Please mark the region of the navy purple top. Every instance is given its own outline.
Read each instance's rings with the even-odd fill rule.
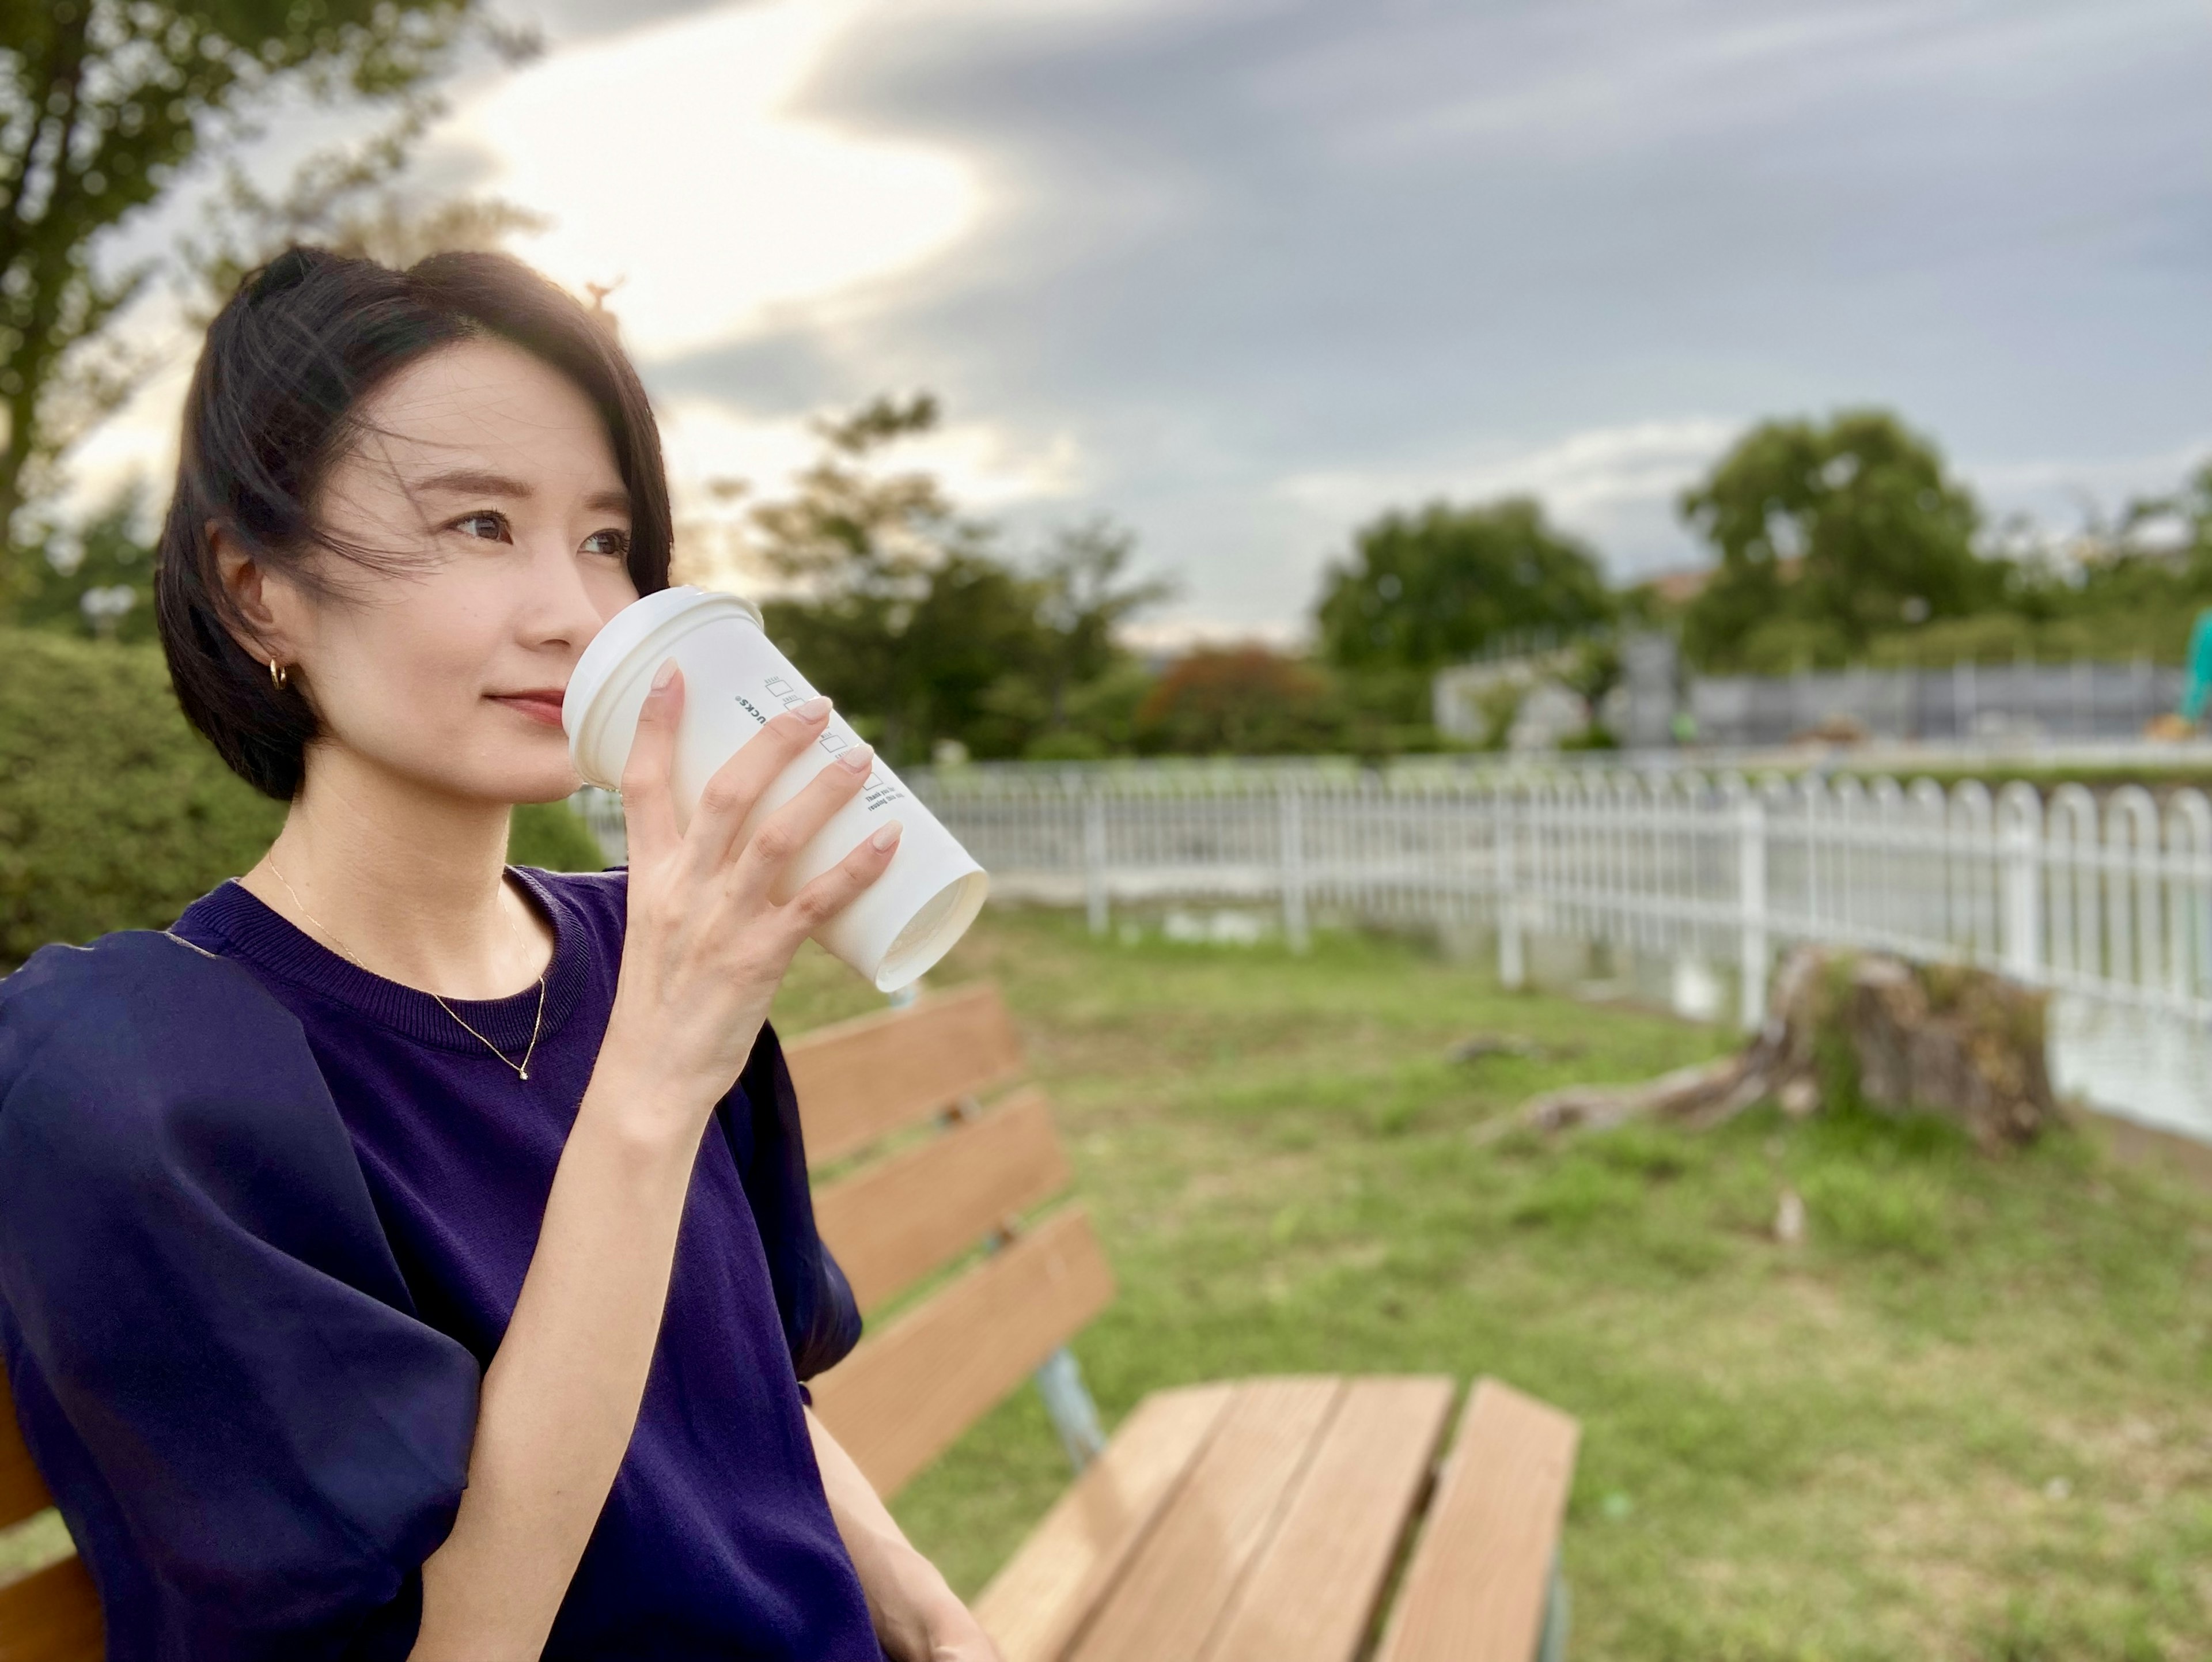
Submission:
[[[626,873],[562,875],[513,868],[557,934],[526,1083],[428,995],[373,976],[328,950],[234,882],[195,902],[169,933],[125,931],[82,947],[47,947],[0,987],[0,1336],[24,1434],[100,1589],[112,1659],[404,1658],[419,1626],[421,1563],[447,1536],[465,1486],[480,1377],[498,1347],[533,1250],[552,1177],[609,1020],[624,931]],[[793,1087],[775,1036],[767,1030],[704,1135],[678,1237],[665,1313],[634,1437],[544,1649],[546,1658],[879,1662],[860,1586],[829,1512],[802,1414],[801,1380],[849,1351],[860,1326],[848,1288],[816,1234]],[[538,1008],[537,987],[512,998],[453,1006],[491,1043],[520,1059]]]

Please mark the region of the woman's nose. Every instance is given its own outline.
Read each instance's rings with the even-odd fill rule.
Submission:
[[[592,593],[579,559],[557,545],[532,562],[533,600],[528,624],[534,645],[564,646],[580,651],[602,627],[605,616]]]

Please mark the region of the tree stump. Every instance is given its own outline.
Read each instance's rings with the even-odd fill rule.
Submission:
[[[2045,1059],[2045,995],[1985,971],[1953,966],[1914,966],[1893,957],[1799,947],[1786,958],[1776,978],[1768,1020],[1753,1042],[1738,1055],[1629,1087],[1571,1087],[1540,1096],[1523,1105],[1521,1122],[1544,1130],[1602,1127],[1647,1115],[1698,1126],[1715,1124],[1759,1102],[1772,1100],[1794,1117],[1852,1105],[1885,1113],[1929,1112],[1950,1119],[1987,1151],[2027,1143],[2058,1117]]]

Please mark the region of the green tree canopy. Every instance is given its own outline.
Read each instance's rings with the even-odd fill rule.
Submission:
[[[111,638],[128,642],[152,642],[155,635],[153,600],[154,551],[139,536],[137,527],[145,516],[143,488],[135,487],[118,495],[107,508],[78,528],[54,528],[18,575],[17,595],[9,619],[16,624],[83,636]]]
[[[1162,597],[1165,586],[1125,577],[1134,542],[1109,522],[1095,521],[1063,530],[1034,571],[1000,557],[992,527],[959,514],[933,476],[884,466],[885,454],[902,440],[932,430],[940,417],[936,400],[926,393],[904,400],[880,398],[845,417],[817,423],[825,448],[787,499],[759,504],[750,514],[758,551],[789,591],[763,606],[770,632],[816,683],[836,697],[895,763],[928,755],[936,740],[955,740],[979,756],[1018,756],[1048,734],[1063,734],[1095,704],[1084,690],[1114,676],[1122,655],[1114,632],[1131,612]]]
[[[312,157],[283,203],[271,203],[234,171],[230,200],[234,216],[297,220],[310,209],[375,185],[395,171],[434,106],[427,96],[477,14],[473,0],[0,0],[0,544],[16,540],[16,509],[50,488],[57,459],[129,391],[138,367],[102,330],[153,274],[150,263],[118,269],[99,259],[103,235],[160,197],[189,167],[217,160],[254,133],[251,118],[288,88],[326,101],[361,100],[395,110],[393,121],[369,141]],[[528,42],[487,28],[488,38],[520,52]],[[216,239],[235,265],[235,235]]]
[[[1321,645],[1329,661],[1349,669],[1433,669],[1466,658],[1516,633],[1546,631],[1566,636],[1610,618],[1613,603],[1595,557],[1587,545],[1547,526],[1540,504],[1529,498],[1510,498],[1487,505],[1457,508],[1439,501],[1412,514],[1393,510],[1356,532],[1352,561],[1329,569],[1317,612]]]
[[[1719,556],[1719,569],[1684,614],[1684,646],[1692,661],[1708,668],[1732,668],[1747,660],[1759,630],[1778,627],[1821,647],[1820,654],[1862,653],[1875,635],[1930,619],[1961,617],[2000,602],[2006,568],[1976,555],[1979,509],[1966,486],[1948,477],[1936,447],[1885,411],[1844,411],[1826,423],[1769,420],[1751,429],[1680,502],[1684,519]]]

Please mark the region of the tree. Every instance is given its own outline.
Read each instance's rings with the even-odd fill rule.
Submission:
[[[1206,755],[1251,755],[1325,752],[1340,747],[1342,735],[1341,709],[1327,674],[1311,664],[1257,644],[1196,648],[1164,670],[1135,715],[1139,743],[1146,751]]]
[[[1124,655],[1116,635],[1131,616],[1175,594],[1175,582],[1163,578],[1124,583],[1123,575],[1135,551],[1135,536],[1102,515],[1059,531],[1042,563],[1039,619],[1050,637],[1047,668],[1053,728],[1066,725],[1068,690],[1108,673]]]
[[[763,606],[771,634],[896,763],[928,755],[938,740],[952,740],[979,757],[1018,757],[1056,734],[1042,748],[1060,755],[1099,753],[1127,745],[1132,697],[1115,632],[1131,614],[1168,593],[1165,583],[1127,580],[1134,539],[1102,518],[1062,529],[1031,569],[1000,557],[993,527],[962,515],[927,472],[886,466],[887,454],[902,441],[933,430],[941,417],[936,399],[925,392],[902,400],[882,396],[848,415],[816,423],[824,451],[786,496],[750,508],[749,557],[788,588]],[[726,503],[746,495],[740,481],[720,481],[713,490]],[[744,564],[720,548],[719,564]]]
[[[1457,508],[1439,501],[1414,514],[1389,512],[1356,533],[1352,561],[1329,568],[1316,616],[1322,648],[1330,662],[1352,670],[1396,669],[1427,672],[1468,657],[1516,632],[1570,635],[1607,620],[1613,606],[1597,562],[1586,545],[1549,527],[1539,503],[1530,498],[1512,498],[1486,505]]]
[[[1062,733],[1061,753],[1112,747],[1065,737],[1079,715],[1126,723],[1127,697],[1086,697],[1091,684],[1111,679],[1122,656],[1114,634],[1131,613],[1166,594],[1165,585],[1125,579],[1134,539],[1102,519],[1062,530],[1032,570],[1000,557],[993,527],[960,514],[931,474],[885,466],[886,454],[902,441],[933,429],[940,417],[935,399],[924,393],[903,400],[881,397],[845,417],[817,423],[824,454],[799,477],[790,496],[750,509],[750,557],[788,588],[763,607],[771,631],[818,685],[833,694],[895,763],[929,754],[936,740],[955,740],[977,756],[1019,756],[1047,733]],[[741,483],[721,481],[715,492],[727,502],[744,496]]]
[[[977,755],[1057,759],[1096,757],[1127,750],[1133,741],[1133,714],[1150,683],[1117,639],[1129,617],[1174,594],[1174,583],[1160,579],[1130,581],[1124,575],[1136,548],[1134,535],[1103,516],[1058,529],[1040,557],[1028,563],[1036,633],[1026,661],[1012,662],[984,697],[987,721],[962,737]]]
[[[473,31],[513,55],[531,43],[484,24],[470,0],[0,0],[0,402],[7,423],[0,450],[0,542],[15,543],[18,509],[53,487],[56,466],[72,444],[126,395],[143,366],[102,331],[142,289],[157,268],[152,261],[111,270],[99,258],[104,236],[155,200],[191,167],[221,161],[254,134],[253,116],[288,91],[328,103],[359,101],[394,113],[371,139],[312,157],[281,198],[261,196],[233,164],[231,229],[200,253],[217,265],[257,249],[250,233],[352,198],[393,176],[436,105],[428,90]]]
[[[52,528],[21,576],[11,621],[22,626],[131,642],[152,641],[155,635],[152,585],[155,557],[137,530],[145,515],[144,489],[136,486],[119,494],[108,508],[78,529]]]
[[[306,223],[284,212],[268,222],[272,234],[264,241],[313,240],[334,253],[403,270],[441,252],[501,252],[515,234],[544,229],[551,222],[545,216],[493,196],[416,199],[389,192],[373,203],[338,205],[325,202]],[[234,288],[235,277],[225,283],[217,276],[211,297],[221,301]],[[258,248],[252,264],[274,248]]]
[[[760,555],[790,590],[763,607],[772,634],[852,715],[872,718],[871,737],[894,763],[920,755],[1002,672],[1006,635],[1024,633],[1034,602],[1003,569],[982,557],[988,530],[959,516],[933,477],[920,471],[885,472],[877,462],[898,441],[932,430],[939,420],[937,401],[925,392],[903,401],[880,397],[844,417],[817,421],[824,454],[799,476],[789,499],[759,504],[750,513]]]
[[[1823,425],[1803,420],[1765,422],[1747,433],[1680,502],[1683,518],[1719,554],[1719,569],[1684,614],[1684,646],[1691,661],[1710,669],[1742,663],[1759,630],[1783,628],[1823,654],[1861,653],[1875,635],[1905,624],[1962,616],[1999,602],[2006,577],[2003,565],[1978,558],[1973,545],[1981,519],[1972,493],[1948,475],[1937,447],[1884,411],[1844,411]]]

